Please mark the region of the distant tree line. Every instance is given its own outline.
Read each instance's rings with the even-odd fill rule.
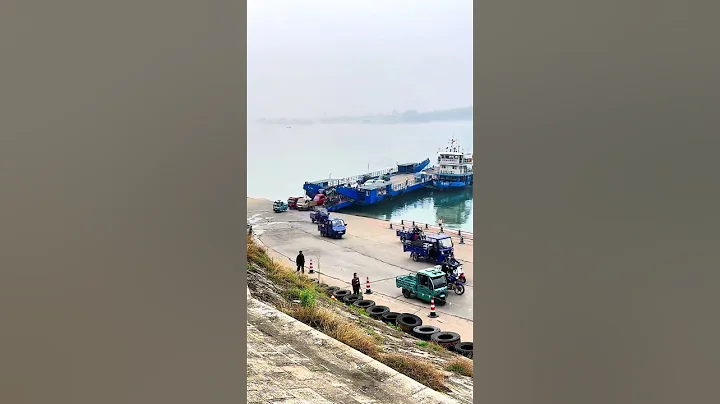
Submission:
[[[435,110],[427,112],[419,112],[416,110],[407,110],[403,112],[394,111],[389,114],[382,114],[362,116],[352,116],[326,117],[314,120],[304,119],[270,118],[262,118],[257,122],[272,124],[305,124],[322,123],[326,124],[339,123],[387,124],[400,123],[425,123],[441,121],[473,121],[473,106],[468,107],[442,110]]]

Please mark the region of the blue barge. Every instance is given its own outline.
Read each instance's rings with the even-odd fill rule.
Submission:
[[[415,163],[398,164],[396,167],[340,179],[326,179],[308,182],[304,182],[303,188],[308,197],[322,205],[328,212],[337,211],[352,206],[364,206],[373,205],[395,197],[425,188],[431,188],[440,190],[465,188],[472,187],[473,182],[472,161],[472,155],[463,151],[458,145],[456,139],[451,139],[450,145],[438,153],[437,166],[430,167],[430,159]]]
[[[414,163],[399,164],[395,167],[374,172],[341,179],[327,179],[309,182],[305,182],[303,189],[310,198],[314,199],[319,193],[327,196],[323,205],[327,211],[336,211],[354,205],[366,206],[371,205],[408,193],[431,186],[433,177],[429,174],[422,171],[430,165],[430,159]]]

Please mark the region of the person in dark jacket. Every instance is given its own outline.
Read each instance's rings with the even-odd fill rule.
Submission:
[[[302,272],[304,275],[304,270],[305,258],[302,251],[299,251],[299,253],[296,258],[296,263],[297,267],[296,272]]]
[[[357,273],[354,273],[353,276],[351,283],[352,285],[354,295],[355,294],[360,294],[360,279],[358,278]]]

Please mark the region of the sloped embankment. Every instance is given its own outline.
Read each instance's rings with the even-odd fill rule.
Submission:
[[[265,250],[248,237],[248,261],[247,274],[248,286],[255,298],[271,305],[302,322],[435,390],[446,393],[461,402],[472,403],[472,361],[455,354],[436,344],[420,340],[402,332],[398,328],[370,318],[365,311],[331,300],[326,291],[326,287],[307,277],[296,274],[294,270],[268,256]]]

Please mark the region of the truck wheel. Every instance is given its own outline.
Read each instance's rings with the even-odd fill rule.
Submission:
[[[457,295],[462,295],[465,291],[465,287],[461,284],[459,283],[454,286],[454,291],[456,294]]]
[[[411,298],[412,294],[409,290],[403,288],[402,291],[403,296],[406,298]]]

